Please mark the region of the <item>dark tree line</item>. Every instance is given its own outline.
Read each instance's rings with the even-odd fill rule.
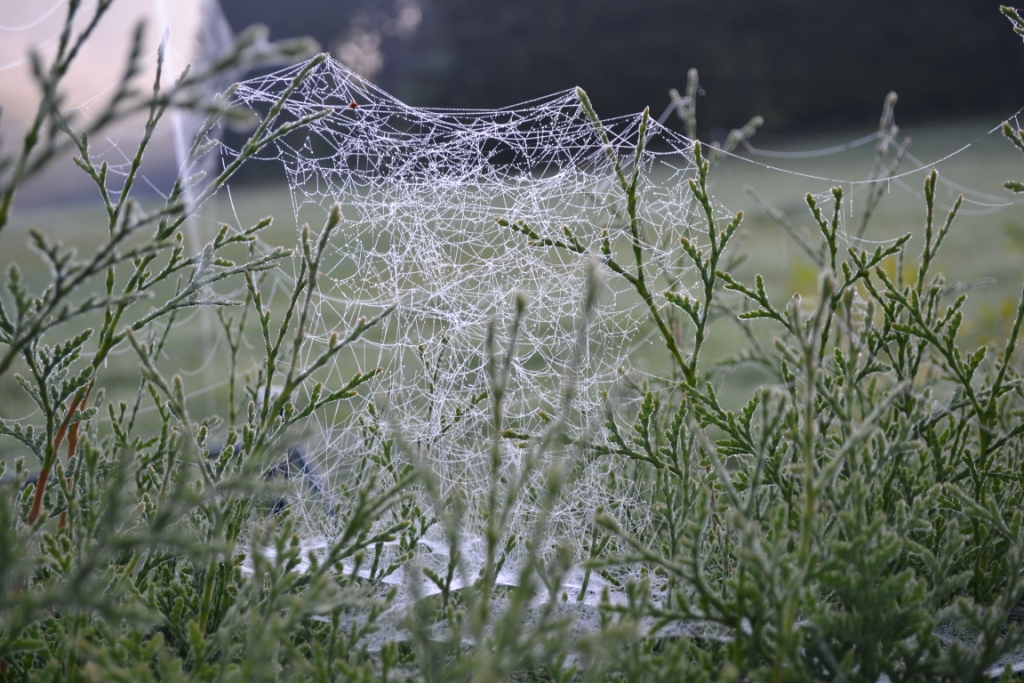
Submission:
[[[479,107],[502,106],[577,85],[585,87],[604,116],[636,111],[647,105],[658,111],[668,103],[667,89],[684,87],[687,69],[698,67],[706,96],[699,101],[701,128],[732,127],[759,113],[774,130],[865,123],[875,118],[885,94],[893,89],[900,94],[899,112],[902,121],[997,112],[1008,114],[1024,103],[1024,49],[999,11],[996,0],[584,0],[423,0],[424,20],[414,39],[384,43],[386,67],[376,80],[409,103],[438,106]],[[389,12],[394,0],[355,0],[343,3],[320,0],[223,0],[234,26],[260,21],[270,23],[276,34],[310,33],[329,46],[358,12]]]

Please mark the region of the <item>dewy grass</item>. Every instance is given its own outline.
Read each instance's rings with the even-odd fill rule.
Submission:
[[[68,149],[95,183],[108,219],[107,241],[84,258],[38,232],[32,246],[49,267],[50,285],[36,290],[11,265],[0,311],[0,374],[13,374],[38,411],[25,421],[0,421],[0,431],[31,453],[0,486],[0,680],[552,680],[767,680],[959,681],[996,679],[1024,660],[1020,613],[1024,592],[1024,392],[1018,347],[1024,299],[1016,306],[1007,338],[994,348],[963,349],[959,340],[965,298],[933,271],[934,258],[957,221],[960,204],[937,216],[935,171],[926,178],[922,252],[908,255],[908,237],[869,250],[843,246],[844,191],[805,199],[817,235],[789,231],[820,275],[815,295],[779,305],[779,284],[736,276],[742,214],[723,220],[710,195],[707,179],[719,152],[694,143],[688,191],[702,220],[669,253],[644,223],[638,180],[650,121],[644,112],[631,158],[624,160],[583,91],[578,101],[619,183],[606,214],[616,220],[590,250],[570,226],[558,238],[500,214],[494,226],[525,247],[578,260],[586,277],[557,408],[528,432],[509,422],[509,394],[531,305],[517,295],[512,317],[485,325],[484,389],[444,423],[450,428],[477,406],[486,407],[484,491],[441,485],[424,444],[407,439],[375,384],[383,368],[340,377],[324,370],[393,312],[392,307],[319,340],[311,331],[325,278],[325,256],[344,219],[340,208],[329,209],[319,235],[303,227],[295,251],[262,250],[256,239],[270,219],[236,231],[225,227],[196,255],[186,253],[181,229],[190,211],[224,185],[245,160],[333,112],[324,108],[284,122],[284,105],[324,58],[299,66],[239,153],[215,178],[183,177],[161,209],[145,212],[130,197],[148,142],[170,106],[205,110],[212,124],[231,113],[227,99],[203,100],[200,86],[229,69],[307,55],[306,43],[269,44],[250,31],[214,66],[139,95],[140,31],[122,82],[102,115],[82,124],[59,109],[61,81],[82,44],[111,3],[97,3],[79,35],[72,28],[81,3],[69,2],[65,31],[52,63],[34,62],[43,97],[24,143],[0,163],[0,240],[19,186]],[[662,378],[624,378],[608,398],[600,436],[570,430],[602,288],[615,281],[633,292],[672,365]],[[191,413],[181,376],[167,376],[162,358],[182,309],[216,305],[227,343],[231,379],[224,419]],[[293,441],[311,419],[362,397],[361,458],[332,490],[311,502],[330,537],[313,538],[312,511],[300,520],[301,488],[319,483]],[[138,110],[149,114],[124,187],[111,188],[107,165],[93,161],[89,137]],[[139,360],[139,392],[133,402],[107,402],[102,391],[104,362],[115,348],[131,348]],[[569,531],[558,520],[571,492],[596,471],[607,471],[607,503]],[[753,364],[769,379],[735,412],[722,406],[714,383],[724,370]],[[701,350],[738,333],[749,346],[725,361],[702,362]],[[662,254],[677,253],[695,285],[652,275]],[[268,275],[288,257],[295,266],[286,297],[272,298]],[[258,368],[242,379],[243,337],[255,330]],[[443,357],[421,349],[425,385],[433,392]],[[890,160],[881,144],[872,179],[884,183],[906,148]],[[159,429],[144,432],[136,419],[145,400],[156,406]],[[695,71],[680,112],[693,132]],[[857,230],[864,232],[881,194],[873,191]],[[892,130],[892,97],[881,120],[883,138]],[[98,312],[98,330],[81,330],[77,321]],[[215,294],[217,283],[233,284],[239,300]],[[732,146],[755,132],[757,121],[730,137]],[[1023,150],[1022,131],[1006,126],[1006,137]],[[1003,9],[1020,33],[1024,23],[1013,10]],[[511,526],[525,504],[530,523]],[[201,135],[189,161],[205,154]]]

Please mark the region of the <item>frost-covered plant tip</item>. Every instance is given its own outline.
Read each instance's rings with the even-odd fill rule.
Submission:
[[[766,205],[821,275],[813,297],[790,296],[774,282],[740,277],[742,218],[717,206],[708,185],[714,163],[757,130],[758,118],[714,148],[695,141],[697,72],[673,99],[690,135],[678,136],[647,115],[603,121],[582,89],[522,108],[454,115],[411,109],[360,81],[305,42],[270,43],[254,29],[216,60],[162,87],[162,57],[151,89],[140,87],[144,33],[137,31],[122,79],[99,116],[77,120],[61,108],[64,74],[112,2],[69,2],[64,32],[51,59],[32,59],[42,97],[23,141],[0,158],[0,240],[8,240],[18,187],[68,151],[95,184],[108,229],[85,257],[38,231],[31,246],[49,271],[41,286],[10,266],[0,308],[0,377],[13,376],[36,410],[24,420],[0,420],[0,433],[24,452],[0,485],[0,680],[437,680],[759,680],[958,681],[1008,677],[1024,657],[1024,391],[1019,346],[1024,297],[1001,345],[963,349],[964,295],[932,269],[961,206],[938,210],[935,171],[925,178],[922,221],[906,236],[865,251],[844,232],[850,200],[841,189],[806,199],[809,234]],[[186,248],[185,223],[249,161],[267,157],[284,161],[295,206],[324,204],[320,232],[302,226],[294,250],[268,247],[260,238],[272,221],[222,229],[196,254]],[[197,411],[180,375],[168,376],[166,356],[183,310],[215,308],[229,364],[222,417]],[[163,116],[177,107],[207,115],[179,178],[160,207],[133,201],[143,157]],[[907,147],[891,150],[893,96],[883,112],[876,161],[856,234],[863,234]],[[89,138],[142,112],[142,139],[120,175],[97,158]],[[133,401],[106,398],[107,360],[125,350],[140,361]],[[765,381],[734,409],[715,391],[737,366],[755,366]],[[208,85],[229,72],[285,61],[299,65],[208,98]],[[656,342],[663,369],[645,375],[626,364],[636,339]],[[245,105],[259,113],[236,149],[218,143],[213,126],[246,120]],[[748,345],[726,360],[708,359],[717,339],[740,335]],[[1008,124],[1003,133],[1024,152],[1024,132]],[[213,173],[201,161],[216,148],[223,164]],[[513,295],[502,287],[526,282],[537,289]],[[1003,8],[1019,34],[1024,18]]]

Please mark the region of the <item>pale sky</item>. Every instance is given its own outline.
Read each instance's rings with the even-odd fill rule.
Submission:
[[[62,86],[66,108],[75,108],[83,118],[99,112],[108,100],[123,71],[134,27],[141,19],[146,22],[144,46],[144,72],[137,77],[136,84],[143,96],[150,91],[155,73],[157,49],[163,36],[167,35],[169,45],[163,82],[168,86],[191,60],[203,3],[210,0],[115,0],[74,63]],[[4,149],[8,151],[18,145],[25,125],[35,113],[39,99],[38,90],[31,75],[28,53],[33,48],[52,59],[66,15],[68,0],[0,0],[0,105],[4,113],[0,126]],[[61,160],[40,177],[35,178],[19,192],[19,200],[26,204],[46,204],[56,201],[76,201],[95,192],[88,177],[67,160]],[[92,140],[93,153],[113,164],[126,161],[142,135],[144,118],[141,114],[110,127]],[[177,164],[172,126],[162,125],[150,146],[142,173],[160,185],[166,184],[166,177],[175,177]],[[97,0],[83,0],[75,25],[81,27],[93,16]]]
[[[128,53],[129,39],[137,22],[144,19],[147,25],[144,54],[149,72],[143,76],[147,89],[151,83],[157,46],[166,29],[169,39],[170,65],[176,74],[189,62],[202,0],[117,0],[107,12],[66,78],[64,91],[69,106],[81,106],[86,115],[117,81]],[[24,120],[34,112],[38,94],[30,75],[28,52],[34,48],[46,55],[54,51],[66,16],[67,0],[0,0],[0,105],[5,119]],[[83,0],[76,23],[80,27],[94,12],[97,0]]]

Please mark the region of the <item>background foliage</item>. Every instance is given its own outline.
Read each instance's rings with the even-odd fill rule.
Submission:
[[[377,82],[409,103],[422,106],[497,107],[581,85],[600,103],[606,116],[636,112],[645,106],[660,107],[668,87],[683,88],[688,68],[697,67],[710,97],[701,100],[704,134],[713,129],[739,126],[757,113],[765,118],[767,132],[812,127],[862,125],[874,119],[877,105],[889,91],[899,92],[905,122],[996,112],[1006,116],[1020,104],[1018,84],[1024,76],[1024,54],[1006,38],[996,2],[989,0],[901,0],[845,0],[823,3],[812,0],[728,0],[712,3],[695,0],[654,0],[640,4],[607,0],[574,0],[506,2],[499,0],[431,0],[420,3],[424,21],[412,39],[385,39],[385,64]],[[310,34],[330,48],[359,15],[395,15],[397,4],[389,0],[342,3],[302,0],[286,5],[271,1],[223,0],[226,15],[236,27],[265,21],[278,36]]]

